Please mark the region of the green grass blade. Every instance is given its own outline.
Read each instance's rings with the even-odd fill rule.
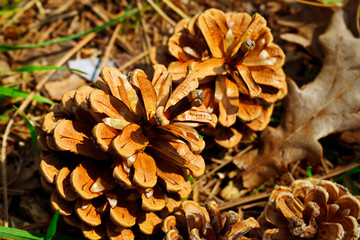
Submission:
[[[0,120],[4,121],[8,121],[9,119],[8,115],[14,111],[16,110],[13,109],[9,109],[7,110],[2,114],[0,116]]]
[[[45,240],[45,234],[31,232],[19,229],[0,226],[0,238],[4,238],[16,240]],[[52,240],[81,240],[83,239],[69,237],[59,236],[54,236],[53,235]]]
[[[0,10],[0,16],[5,16],[14,14],[20,10],[16,9],[13,9],[15,10]]]
[[[254,195],[255,194],[265,187],[271,182],[267,180],[268,181],[266,181],[263,183],[257,188],[252,191],[250,195]]]
[[[9,96],[7,97],[18,98],[16,97],[22,98],[26,98],[29,94],[29,93],[19,90],[11,88],[1,87],[0,85],[0,95]],[[39,95],[35,95],[33,98],[34,101],[36,101],[49,104],[51,105],[55,103],[51,100],[45,97]]]
[[[45,236],[45,240],[51,240],[55,235],[57,227],[57,224],[59,216],[59,210],[57,210],[52,218],[52,219],[49,225],[47,232]]]
[[[334,181],[338,181],[342,180],[346,177],[357,173],[360,173],[360,166],[357,166],[355,167],[341,175],[334,178]]]
[[[87,31],[73,35],[60,38],[53,39],[51,40],[36,44],[22,45],[13,46],[9,45],[0,45],[0,52],[4,52],[9,50],[13,50],[29,48],[41,47],[56,43],[72,40],[83,36],[93,32],[98,32],[115,23],[123,19],[133,15],[140,11],[136,8],[125,12],[125,13],[118,17],[111,20],[100,26],[99,26]]]
[[[13,106],[15,109],[19,111],[19,112],[24,118],[27,124],[31,135],[32,141],[35,147],[36,151],[38,154],[39,156],[41,152],[42,151],[38,149],[37,144],[37,135],[34,127],[29,120],[22,111],[21,111],[15,106]]]
[[[27,231],[13,228],[3,227],[5,226],[0,226],[0,238],[6,238],[16,240],[43,240],[44,238],[43,239],[44,234],[38,233],[29,232]]]
[[[53,70],[61,70],[66,69],[78,72],[83,74],[87,74],[87,73],[82,71],[78,69],[68,68],[64,67],[52,66],[25,66],[20,68],[8,70],[0,70],[0,73],[5,72],[27,72],[36,71]]]
[[[306,171],[309,178],[313,178],[312,169],[312,167],[311,166],[307,166]]]
[[[21,0],[17,1],[13,3],[8,5],[4,5],[4,0],[3,2],[3,6],[2,10],[11,10],[13,9],[18,5],[24,1],[25,0]]]

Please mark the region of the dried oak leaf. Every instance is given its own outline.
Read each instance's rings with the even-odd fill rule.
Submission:
[[[234,162],[239,168],[244,169],[243,182],[244,186],[248,188],[259,185],[268,178],[285,169],[292,162],[305,159],[312,164],[319,163],[322,157],[322,147],[318,140],[330,134],[358,128],[360,127],[360,96],[359,92],[360,82],[360,55],[355,49],[360,49],[360,40],[353,37],[345,25],[342,10],[334,13],[331,23],[325,34],[321,35],[319,39],[325,54],[325,58],[323,68],[314,81],[299,90],[295,82],[289,79],[289,93],[285,101],[285,111],[280,124],[277,128],[268,127],[261,135],[262,146],[258,149],[253,150],[241,157],[235,157]]]

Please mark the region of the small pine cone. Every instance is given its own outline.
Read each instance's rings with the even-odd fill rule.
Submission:
[[[298,240],[302,239],[333,240],[337,239],[350,240],[354,240],[359,239],[360,196],[353,196],[345,187],[327,180],[307,179],[309,180],[295,180],[290,187],[276,186],[269,198],[264,210],[258,220],[261,226],[259,232],[263,240],[275,240],[279,239]]]
[[[226,215],[225,219],[222,219],[217,204],[213,201],[209,201],[205,204],[205,208],[200,206],[198,203],[189,200],[181,203],[181,211],[167,217],[163,220],[162,229],[165,233],[165,240],[185,239],[194,240],[240,240],[251,239],[244,236],[244,235],[252,230],[252,229],[260,227],[257,221],[251,217],[245,220],[244,220],[235,212],[231,211]]]
[[[200,90],[195,90],[198,86],[198,80],[192,72],[173,90],[171,75],[163,65],[154,65],[152,82],[142,70],[135,70],[127,76],[120,73],[117,69],[106,67],[102,70],[100,78],[95,84],[96,88],[85,86],[75,91],[70,91],[63,96],[61,104],[56,104],[44,118],[38,140],[38,144],[44,151],[40,167],[44,187],[52,191],[51,202],[54,209],[60,211],[66,222],[82,229],[84,236],[90,239],[100,239],[106,237],[113,239],[134,239],[134,234],[130,228],[137,223],[141,232],[145,234],[152,234],[160,224],[162,219],[179,207],[182,199],[188,196],[191,190],[189,175],[197,177],[203,174],[205,166],[204,160],[199,154],[206,144],[194,128],[204,124],[216,125],[213,115],[207,112],[202,103],[202,95]]]
[[[182,20],[176,25],[174,35],[169,39],[167,51],[177,60],[166,60],[171,62],[168,69],[172,72],[174,82],[179,81],[186,76],[187,68],[191,68],[198,77],[200,85],[205,97],[204,105],[212,112],[218,116],[218,125],[216,131],[204,131],[204,135],[211,134],[215,136],[215,141],[220,145],[227,148],[235,146],[240,142],[242,137],[248,133],[250,129],[254,131],[262,131],[268,124],[274,107],[273,103],[287,95],[287,87],[283,67],[285,56],[280,47],[273,42],[273,37],[265,19],[261,15],[256,13],[252,17],[246,13],[240,13],[232,12],[224,13],[220,10],[210,9],[188,20]],[[165,50],[154,48],[151,55],[153,62],[166,61],[163,56],[159,56]]]

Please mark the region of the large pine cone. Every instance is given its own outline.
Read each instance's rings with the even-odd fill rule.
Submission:
[[[326,240],[333,240],[337,239],[348,240],[359,240],[360,199],[359,196],[352,196],[346,188],[338,184],[325,180],[310,179],[308,180],[300,180],[294,181],[290,187],[277,186],[273,191],[265,208],[258,220],[261,226],[260,234],[263,236],[262,240],[278,240],[282,239],[293,240],[307,239]]]
[[[284,73],[282,69],[285,57],[279,46],[273,43],[273,37],[264,18],[258,14],[251,16],[245,13],[230,12],[226,13],[216,9],[210,9],[189,20],[181,20],[175,28],[175,33],[168,41],[168,52],[178,60],[171,62],[168,69],[172,72],[174,81],[178,81],[184,78],[188,67],[192,68],[199,79],[200,87],[204,92],[205,99],[204,103],[208,109],[218,116],[218,128],[214,133],[216,142],[222,146],[228,148],[237,145],[248,128],[255,131],[261,131],[268,125],[273,109],[273,103],[287,95],[287,87]],[[151,55],[153,62],[163,62],[166,60],[161,55],[161,48],[155,48]]]
[[[225,218],[221,217],[219,209],[215,201],[210,201],[206,202],[205,207],[201,207],[198,203],[189,200],[181,203],[181,210],[172,215],[169,216],[164,219],[162,225],[162,229],[165,233],[164,239],[169,240],[175,240],[192,239],[201,240],[199,239],[208,240],[240,240],[251,239],[244,236],[244,235],[252,230],[252,229],[260,227],[259,223],[253,218],[251,217],[245,220],[242,219],[239,214],[232,211],[226,214]]]
[[[198,154],[204,149],[204,141],[192,127],[204,124],[216,125],[216,121],[202,104],[203,97],[200,90],[195,90],[198,86],[198,80],[192,72],[172,92],[172,82],[171,75],[163,65],[155,65],[151,82],[143,71],[136,70],[125,76],[116,69],[107,67],[103,69],[100,78],[95,84],[96,88],[86,86],[63,95],[62,104],[56,104],[45,117],[42,126],[42,131],[39,135],[38,143],[44,151],[41,167],[44,186],[53,191],[51,198],[52,206],[63,215],[68,223],[80,227],[87,238],[99,239],[107,236],[111,239],[131,239],[135,236],[130,229],[137,222],[142,233],[151,234],[164,217],[180,206],[182,198],[187,197],[191,190],[188,178],[190,174],[195,177],[202,175],[205,167],[204,159]]]

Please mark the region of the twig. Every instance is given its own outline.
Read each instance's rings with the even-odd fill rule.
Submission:
[[[211,171],[205,175],[202,176],[198,179],[196,181],[193,185],[194,186],[200,183],[202,180],[207,178],[215,173],[220,169],[227,165],[233,161],[233,158],[231,158],[227,160],[223,162],[223,163],[216,167]],[[241,156],[243,155],[253,147],[251,145],[249,146],[240,152],[237,156]]]
[[[147,30],[146,24],[144,19],[144,15],[141,11],[139,12],[141,19],[141,23],[143,31],[145,41],[146,45],[146,49],[143,50],[147,50],[151,49],[151,44],[150,39],[147,33],[146,28]],[[140,0],[138,0],[137,3],[138,9],[143,9],[143,8],[142,4]]]
[[[1,171],[2,175],[3,199],[3,208],[4,226],[8,226],[8,198],[7,187],[6,170],[6,166],[7,154],[6,156],[7,141],[11,128],[15,121],[15,119],[19,113],[19,110],[23,112],[30,103],[31,103],[33,96],[41,90],[44,85],[49,79],[57,70],[51,70],[44,77],[36,86],[35,88],[22,103],[18,109],[13,115],[9,121],[6,127],[3,138],[1,152]],[[61,58],[55,65],[60,67],[74,54],[92,39],[97,35],[95,33],[91,33],[86,36]]]
[[[22,14],[29,9],[35,4],[35,0],[31,0],[33,1],[28,2],[25,6],[20,8],[20,10],[11,18],[13,19],[11,19],[4,24],[1,29],[3,31],[7,28],[20,17],[21,17]]]
[[[128,67],[137,62],[144,57],[148,55],[150,51],[148,50],[146,51],[145,51],[134,58],[120,67],[119,70],[119,71],[123,71],[124,70]]]
[[[153,0],[147,0],[148,3],[153,7],[155,11],[157,11],[160,15],[161,16],[169,23],[173,26],[176,26],[176,22],[175,22],[169,17],[155,4]]]
[[[264,207],[267,201],[259,201],[261,202],[256,202],[244,205],[241,206],[241,209],[244,210],[255,207]]]
[[[237,201],[235,201],[221,205],[219,207],[220,210],[223,210],[235,207],[241,205],[246,204],[244,203],[249,203],[257,201],[261,199],[268,198],[270,195],[270,193],[261,193],[254,196],[252,196],[244,197]]]
[[[174,11],[184,19],[188,20],[191,18],[179,8],[175,5],[169,0],[163,0],[163,2],[167,5]]]
[[[328,179],[341,174],[346,172],[352,169],[352,168],[360,166],[360,163],[353,163],[346,166],[338,168],[336,168],[332,171],[324,175],[320,176],[315,175],[314,178],[323,179]]]
[[[113,47],[117,36],[120,29],[121,25],[122,24],[118,23],[114,31],[107,47],[105,51],[104,57],[102,59],[100,64],[99,69],[102,69],[106,64],[109,57],[111,51]]]

